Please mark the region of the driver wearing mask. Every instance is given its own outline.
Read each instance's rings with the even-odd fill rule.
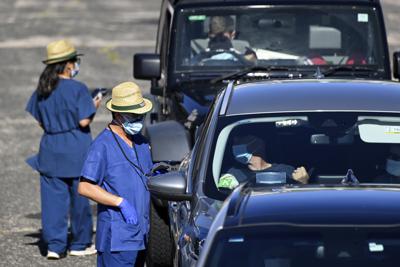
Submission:
[[[147,186],[147,180],[153,166],[149,145],[146,139],[142,136],[141,131],[144,122],[145,114],[151,111],[152,107],[150,100],[144,98],[138,85],[132,82],[123,82],[112,89],[112,98],[107,102],[106,107],[112,114],[113,119],[107,128],[103,130],[91,144],[81,172],[81,178],[78,189],[79,193],[97,202],[98,206],[97,233],[96,231],[97,266],[134,266],[139,251],[144,249],[149,229],[149,218],[150,196]]]
[[[220,49],[227,50],[233,48],[231,41],[235,38],[236,33],[234,27],[234,23],[233,19],[229,16],[214,16],[210,18],[209,35],[209,40],[208,49],[212,50],[216,50]]]
[[[233,48],[232,40],[235,38],[236,33],[234,27],[234,20],[229,16],[214,16],[210,18],[208,38],[208,43],[207,47],[204,52],[198,55],[194,59],[194,63],[202,65],[208,60],[229,60],[236,61],[239,59],[233,54],[241,54]]]
[[[233,167],[229,169],[227,174],[225,174],[220,177],[218,187],[227,188],[232,189],[241,183],[251,180],[255,181],[258,183],[281,183],[308,184],[310,178],[305,168],[302,166],[295,168],[289,165],[269,162],[265,159],[265,144],[263,140],[257,137],[250,135],[243,137],[234,139],[234,143],[232,147],[232,152],[236,161],[237,161],[247,167],[243,168],[239,168]]]

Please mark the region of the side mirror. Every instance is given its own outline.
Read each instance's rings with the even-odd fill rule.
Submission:
[[[160,56],[157,54],[146,54],[142,53],[144,54],[135,54],[134,57],[133,61],[134,67],[134,78],[139,79],[149,80],[154,79],[159,79],[160,77],[161,70],[160,69]]]
[[[186,180],[184,176],[181,172],[175,171],[177,172],[172,172],[155,176],[150,178],[148,182],[148,186],[149,190],[152,194],[158,198],[165,200],[172,201],[181,201],[190,200],[193,195],[186,193]]]
[[[400,79],[400,67],[399,69],[400,61],[400,51],[396,51],[398,52],[394,52],[393,57],[393,74],[394,78],[399,79]]]

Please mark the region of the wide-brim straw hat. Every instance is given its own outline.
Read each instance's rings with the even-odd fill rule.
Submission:
[[[138,85],[132,82],[125,82],[115,86],[112,90],[112,98],[107,101],[106,105],[107,109],[114,112],[125,113],[144,114],[151,111],[153,105],[151,101],[143,97],[140,89]]]
[[[60,40],[54,41],[47,45],[47,57],[48,58],[43,61],[42,62],[46,64],[52,64],[69,60],[78,56],[82,56],[84,54],[78,54],[75,48],[72,43],[68,40],[62,39],[64,40]]]

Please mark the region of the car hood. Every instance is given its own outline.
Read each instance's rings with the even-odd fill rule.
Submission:
[[[217,84],[215,85],[210,83],[209,80],[203,80],[199,81],[182,82],[179,86],[179,94],[178,92],[179,100],[180,104],[181,102],[182,107],[187,114],[190,114],[195,108],[200,116],[204,116],[208,111],[209,107],[212,103],[214,99],[217,94],[224,86],[223,84]]]

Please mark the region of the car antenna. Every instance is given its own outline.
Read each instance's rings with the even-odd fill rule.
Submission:
[[[346,176],[342,179],[341,184],[356,185],[360,184],[359,183],[359,182],[355,175],[354,174],[352,169],[348,169]]]
[[[316,71],[313,75],[313,77],[317,79],[321,79],[325,77],[325,76],[321,71],[320,67],[318,65]]]

